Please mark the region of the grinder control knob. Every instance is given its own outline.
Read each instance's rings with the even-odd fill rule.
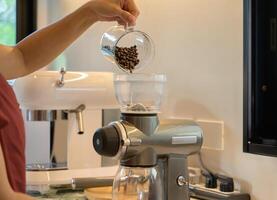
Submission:
[[[221,192],[233,192],[234,190],[234,182],[233,178],[221,175],[217,175],[218,179],[220,183],[220,188],[219,188]]]
[[[210,172],[204,172],[203,170],[202,174],[205,178],[205,187],[208,188],[217,188],[217,177],[213,174]]]
[[[113,157],[114,156],[118,153],[120,145],[120,137],[116,129],[113,125],[111,125],[97,129],[93,137],[93,144],[95,151],[99,154],[103,156]]]

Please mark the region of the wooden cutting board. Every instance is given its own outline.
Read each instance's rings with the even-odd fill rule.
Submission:
[[[107,186],[109,187],[98,187],[86,189],[85,192],[86,197],[90,200],[112,200],[112,186]],[[122,194],[119,194],[117,197],[117,199],[124,200],[136,200],[138,199],[137,195],[131,195],[127,196]]]
[[[85,194],[88,199],[89,200],[112,200],[112,186],[107,186],[109,187],[102,187],[90,188],[85,190]],[[128,200],[130,199],[128,198],[126,198],[127,197],[121,199]],[[198,199],[190,198],[190,200],[196,200]],[[137,199],[135,198],[130,198],[131,199]]]
[[[85,193],[86,197],[90,200],[112,200],[112,186],[109,186],[105,187],[98,187],[85,189]]]

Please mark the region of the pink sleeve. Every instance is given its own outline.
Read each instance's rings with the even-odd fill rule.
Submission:
[[[0,129],[7,125],[8,121],[8,120],[4,113],[0,110]]]

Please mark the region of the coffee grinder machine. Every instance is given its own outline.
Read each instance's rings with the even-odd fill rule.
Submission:
[[[165,75],[151,74],[126,74],[124,75],[115,75],[114,79],[114,83],[117,100],[121,105],[121,121],[113,122],[107,126],[99,129],[95,132],[93,139],[93,145],[97,153],[103,156],[113,157],[120,160],[120,165],[113,184],[113,200],[131,199],[148,200],[189,200],[189,183],[187,157],[192,154],[199,152],[202,145],[202,130],[197,124],[192,121],[180,120],[163,120],[160,122],[158,117],[166,79]]]

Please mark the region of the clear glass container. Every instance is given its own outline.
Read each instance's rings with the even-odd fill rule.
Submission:
[[[121,107],[121,112],[124,113],[144,114],[153,113],[159,113],[161,104],[163,98],[165,85],[166,81],[166,76],[163,74],[114,74],[114,84],[116,97]]]
[[[132,27],[125,28],[124,26],[113,26],[105,32],[102,36],[101,43],[100,42],[101,50],[102,54],[110,61],[118,66],[122,71],[129,73],[136,72],[148,66],[152,61],[154,57],[155,53],[154,43],[153,42],[149,35],[141,31],[136,30]],[[127,67],[132,66],[135,68],[131,70]],[[133,51],[130,49],[135,49],[135,53],[129,53]],[[131,64],[127,65],[126,63]],[[126,52],[124,52],[124,48]]]
[[[155,167],[146,168],[134,167],[128,167],[120,166],[113,183],[113,200],[164,200],[164,191],[161,177],[158,171]]]

